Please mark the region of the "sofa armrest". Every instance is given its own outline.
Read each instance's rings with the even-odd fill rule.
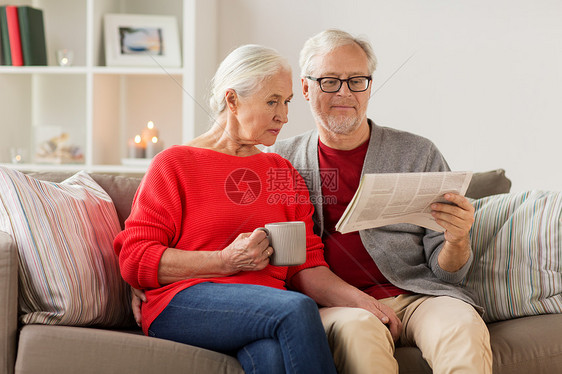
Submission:
[[[18,323],[17,319],[18,301],[18,268],[17,247],[11,236],[4,232],[0,231],[0,372],[3,373],[13,374],[16,355],[17,333]]]

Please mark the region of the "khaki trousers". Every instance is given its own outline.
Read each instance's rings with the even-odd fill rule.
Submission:
[[[402,295],[395,297],[379,300],[393,309],[404,325],[398,345],[419,347],[424,358],[436,374],[449,373],[462,373],[485,374],[492,372],[492,357],[488,329],[476,310],[470,305],[460,300],[449,297],[435,297],[415,295]],[[398,373],[398,365],[394,357],[395,346],[388,328],[373,314],[363,309],[343,307],[320,308],[320,313],[339,374]]]

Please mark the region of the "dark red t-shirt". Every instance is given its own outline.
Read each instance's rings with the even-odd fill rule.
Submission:
[[[322,239],[325,245],[324,256],[333,272],[350,284],[378,299],[395,296],[407,292],[391,284],[379,270],[377,266],[363,245],[358,232],[343,234],[335,231],[335,226],[353,197],[359,184],[363,165],[369,142],[367,141],[353,150],[338,150],[330,148],[319,141],[319,164],[322,181],[322,194],[324,198],[323,210],[324,218],[324,231]]]

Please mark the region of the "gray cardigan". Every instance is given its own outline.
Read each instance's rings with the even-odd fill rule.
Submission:
[[[459,270],[453,273],[445,271],[438,265],[437,258],[444,241],[443,234],[410,224],[400,224],[359,231],[363,244],[385,277],[396,286],[415,293],[439,296],[451,296],[465,301],[473,305],[482,313],[482,308],[476,305],[468,290],[456,285],[466,276],[473,259],[472,253],[468,262]],[[449,170],[447,163],[435,145],[427,139],[413,134],[389,128],[377,126],[370,119],[371,135],[362,173],[424,172]],[[315,208],[314,219],[316,233],[321,236],[324,230],[323,219],[322,195],[318,159],[318,134],[315,129],[298,136],[280,141],[265,151],[277,153],[289,160],[304,177],[310,192],[310,198]]]

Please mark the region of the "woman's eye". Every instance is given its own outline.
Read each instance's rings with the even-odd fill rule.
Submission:
[[[270,106],[272,106],[276,104],[278,102],[276,101],[269,101],[267,104]]]

